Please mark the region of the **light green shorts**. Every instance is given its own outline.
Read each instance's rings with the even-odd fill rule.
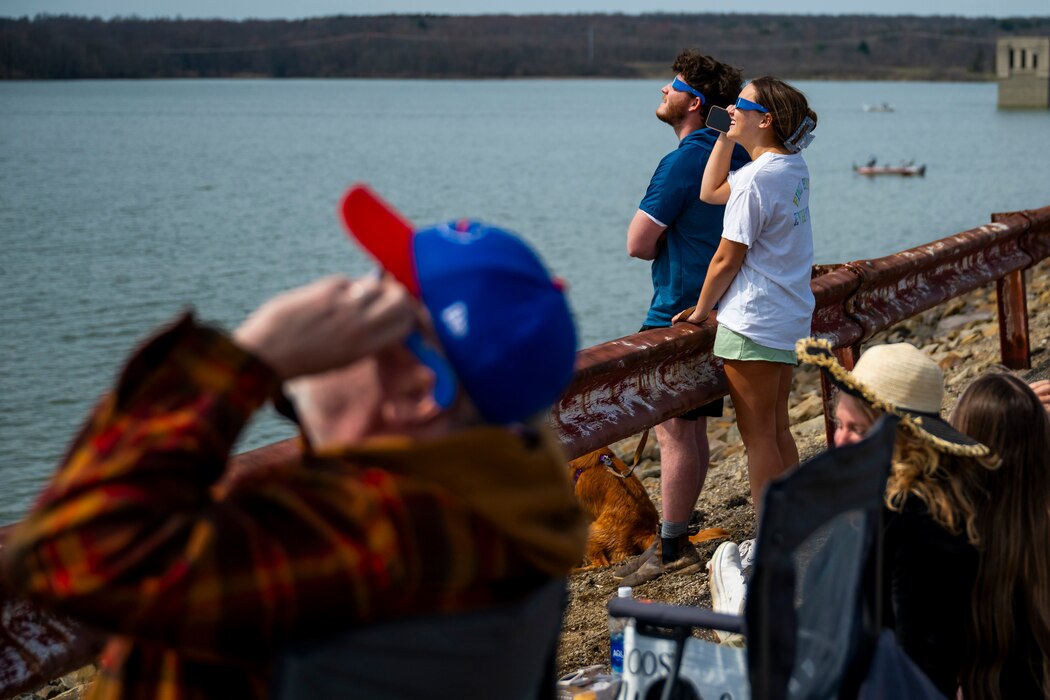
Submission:
[[[744,336],[720,324],[717,328],[712,354],[723,359],[751,361],[766,361],[787,364],[795,367],[798,363],[795,351],[770,348],[759,344]]]

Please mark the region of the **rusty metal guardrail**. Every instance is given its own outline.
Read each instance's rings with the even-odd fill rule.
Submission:
[[[1003,364],[1015,369],[1031,366],[1023,270],[1050,256],[1050,205],[1046,208],[992,215],[992,223],[885,257],[814,268],[812,287],[817,301],[811,332],[832,342],[840,359],[850,368],[856,360],[862,343],[880,330],[959,295],[996,281]],[[579,351],[573,382],[551,411],[550,422],[571,458],[633,434],[727,392],[720,361],[710,356],[715,326],[710,319],[701,326],[682,325],[635,334]],[[69,620],[50,615],[8,593],[0,586],[0,699],[38,687],[89,662],[101,646],[101,635]],[[296,440],[287,440],[236,456],[233,472],[272,466],[294,454]],[[824,385],[826,417],[831,388]],[[0,527],[0,550],[8,529]]]
[[[1030,366],[1023,269],[1050,255],[1050,206],[1038,210],[993,215],[992,223],[886,257],[815,268],[812,284],[816,303],[811,333],[831,340],[842,363],[851,368],[858,357],[860,345],[879,331],[952,298],[996,280],[1003,364],[1016,369]],[[651,330],[583,350],[579,355],[575,380],[552,411],[551,422],[571,458],[628,436],[712,398],[725,395],[726,389],[718,360],[709,356],[715,326],[710,320],[699,328],[686,326]],[[824,384],[825,416],[830,417],[831,386]]]

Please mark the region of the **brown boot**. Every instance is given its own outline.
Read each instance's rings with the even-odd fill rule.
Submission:
[[[683,534],[677,538],[678,557],[672,561],[664,563],[662,552],[662,540],[657,538],[654,552],[632,573],[626,576],[620,581],[620,585],[633,587],[653,580],[667,573],[677,572],[684,573],[692,573],[700,571],[702,567],[699,553],[695,546],[688,540],[688,534]]]
[[[659,554],[661,541],[658,533],[654,539],[653,543],[642,553],[630,558],[623,564],[612,572],[612,577],[614,581],[619,581],[625,577],[634,573],[655,553]]]

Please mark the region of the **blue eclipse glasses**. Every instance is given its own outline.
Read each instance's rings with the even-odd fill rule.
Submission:
[[[706,99],[702,93],[675,76],[671,84],[672,89],[681,92],[686,92],[691,94],[700,99],[702,105],[706,103]]]
[[[735,104],[735,109],[750,111],[757,111],[763,113],[769,113],[768,109],[756,103],[740,97],[738,97]]]
[[[406,338],[404,343],[408,350],[424,365],[433,371],[435,376],[435,385],[433,391],[434,400],[443,410],[452,405],[457,395],[457,381],[455,373],[446,359],[433,347],[427,342],[419,332],[415,331]]]

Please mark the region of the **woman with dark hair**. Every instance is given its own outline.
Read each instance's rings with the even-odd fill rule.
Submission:
[[[978,507],[977,525],[979,565],[971,600],[970,623],[970,660],[962,676],[965,698],[1009,699],[1014,698],[1050,698],[1050,420],[1033,388],[1011,374],[993,374],[979,377],[962,394],[952,416],[953,426],[987,445],[1003,459],[997,469],[982,472],[980,485],[985,495]]]

